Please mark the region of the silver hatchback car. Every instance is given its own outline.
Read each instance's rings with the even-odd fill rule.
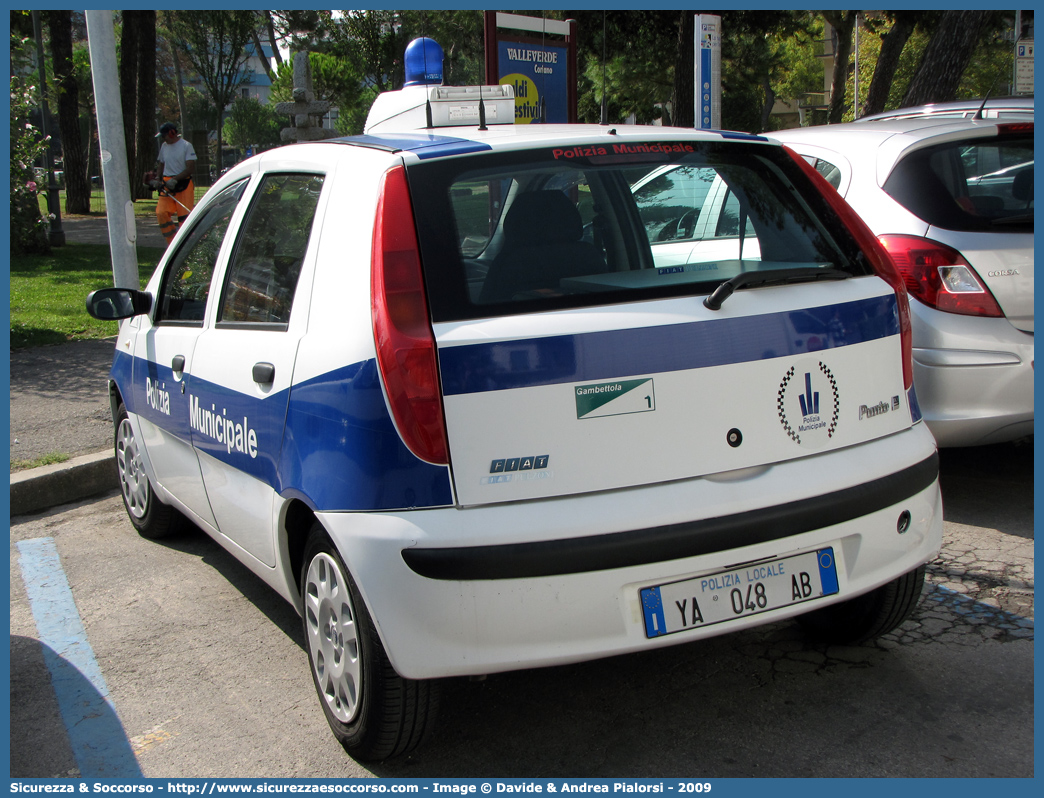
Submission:
[[[1033,433],[1033,268],[1034,146],[1032,121],[1007,123],[994,120],[921,119],[873,121],[781,131],[771,134],[802,156],[849,202],[887,249],[905,277],[913,314],[915,385],[922,412],[940,446],[970,446],[1013,440]]]

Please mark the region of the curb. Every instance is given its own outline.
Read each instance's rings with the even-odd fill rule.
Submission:
[[[33,513],[59,505],[72,502],[119,488],[118,476],[114,457],[110,450],[75,457],[65,462],[11,473],[10,512],[11,516]]]

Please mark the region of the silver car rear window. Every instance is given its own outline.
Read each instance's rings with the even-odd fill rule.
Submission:
[[[949,230],[969,231],[1032,232],[1034,195],[1034,151],[1032,133],[1026,135],[971,139],[943,144],[913,152],[898,163],[884,184],[884,190],[908,210],[930,224]]]

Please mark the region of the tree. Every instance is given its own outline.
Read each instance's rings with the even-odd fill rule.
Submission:
[[[695,127],[697,115],[695,103],[695,47],[694,43],[695,31],[695,16],[691,11],[681,10],[679,14],[676,66],[674,73],[674,89],[672,99],[672,108],[674,116],[673,125],[681,127]]]
[[[281,118],[271,106],[264,105],[255,99],[239,97],[234,101],[226,119],[223,132],[228,143],[239,150],[255,145],[266,147],[280,143],[280,134],[282,125]]]
[[[602,98],[606,98],[609,121],[617,121],[631,114],[644,123],[662,117],[672,102],[677,103],[674,80],[676,72],[672,56],[677,53],[679,17],[678,11],[640,10],[623,12],[570,10],[561,12],[559,16],[577,19],[578,61],[582,74],[578,91],[578,116],[581,121],[600,122]],[[671,54],[667,57],[648,58],[648,53]],[[671,123],[675,114],[667,113],[666,120]],[[690,106],[693,93],[689,90]]]
[[[300,51],[307,48],[321,52],[331,51],[334,29],[338,26],[331,11],[300,9],[295,10],[280,10],[260,12],[268,17],[264,22],[278,65],[283,62],[276,46],[276,40],[285,42],[291,51]]]
[[[50,11],[45,13],[49,31],[53,65],[53,74],[57,97],[57,110],[63,157],[63,168],[66,192],[65,213],[84,214],[90,213],[90,187],[88,169],[87,153],[82,140],[79,113],[79,100],[80,90],[73,57],[72,16],[71,11]]]
[[[944,12],[923,56],[921,63],[903,99],[902,107],[953,100],[963,74],[969,64],[984,25],[992,12],[968,10],[949,10]]]
[[[1014,70],[1014,49],[1006,36],[1014,27],[1014,14],[1010,12],[998,12],[991,15],[985,24],[969,63],[962,76],[957,92],[957,99],[982,98],[988,94],[995,95],[1005,93],[1005,87],[1010,84]]]
[[[273,72],[270,61],[265,55],[264,47],[260,37],[260,31],[264,30],[267,35],[270,47],[277,60],[277,64],[282,64],[282,58],[279,52],[272,19],[270,11],[261,10],[256,12],[259,16],[258,25],[252,32],[252,39],[258,56],[267,77],[271,80],[273,76]]]
[[[357,59],[326,53],[310,52],[309,59],[312,77],[312,88],[316,101],[328,101],[339,110],[338,129],[344,133],[360,133],[367,113],[375,95],[366,90],[361,66]],[[277,69],[272,81],[269,102],[274,103],[291,101],[293,86],[293,63],[287,60]],[[348,120],[358,121],[357,128]]]
[[[848,81],[849,65],[852,52],[852,36],[858,11],[845,11],[825,10],[820,12],[833,29],[834,43],[834,60],[831,87],[831,101],[828,116],[828,124],[835,124],[843,121],[845,106],[846,86]]]
[[[399,26],[396,12],[381,10],[348,12],[334,31],[334,37],[340,53],[354,52],[361,62],[366,81],[375,87],[378,93],[401,87],[404,80],[402,60],[407,39],[399,35]]]
[[[884,111],[900,60],[904,48],[915,28],[930,12],[905,10],[901,11],[885,12],[891,19],[892,23],[888,31],[881,36],[881,46],[874,70],[866,100],[861,111],[861,115],[868,115]]]
[[[328,101],[336,105],[346,102],[359,92],[359,85],[363,79],[360,65],[347,58],[323,53],[312,52],[308,54],[312,78],[312,88],[316,101]],[[289,59],[276,69],[272,79],[269,100],[272,103],[292,101],[293,81],[293,64]]]
[[[122,29],[120,41],[119,73],[125,142],[131,196],[135,199],[148,198],[152,193],[144,184],[144,174],[153,166],[156,150],[155,137],[156,15],[154,11],[123,11],[122,16]]]
[[[151,192],[145,184],[144,174],[154,165],[157,148],[155,134],[158,127],[156,117],[156,12],[152,10],[138,11],[139,41],[137,88],[135,107],[135,172],[131,172],[132,196],[146,198],[151,197]]]
[[[824,81],[824,68],[822,58],[818,56],[824,36],[825,22],[819,14],[805,11],[801,25],[791,36],[783,38],[777,43],[778,66],[774,73],[773,90],[777,96],[789,102],[801,104],[807,97],[822,94]],[[769,118],[768,125],[777,123],[777,118]]]
[[[222,113],[235,97],[237,90],[250,76],[245,67],[248,57],[247,45],[251,40],[257,18],[252,11],[171,11],[166,15],[170,29],[198,75],[214,108],[213,129],[217,131],[217,151],[219,158],[222,151]]]
[[[671,71],[663,69],[661,65],[644,62],[638,63],[631,62],[625,56],[619,55],[603,62],[594,57],[587,57],[583,85],[588,89],[580,100],[581,117],[591,121],[601,121],[601,98],[606,95],[608,120],[619,120],[633,115],[637,124],[649,124],[662,117],[663,109],[671,99],[673,86]]]
[[[484,83],[484,35],[483,12],[475,10],[406,10],[398,12],[399,40],[405,44],[420,36],[427,36],[439,42],[444,51],[444,70],[445,82],[450,85],[474,85]]]
[[[77,99],[81,141],[85,142],[85,164],[87,179],[100,172],[99,150],[92,75],[88,45],[86,39],[85,29],[82,37],[73,41],[73,70],[76,76],[79,91]]]
[[[821,85],[821,65],[819,69],[820,83],[809,85],[806,71],[794,65],[807,50],[794,46],[794,41],[809,41],[812,18],[805,12],[761,10],[757,11],[722,12],[722,127],[758,133],[770,127],[770,115],[777,96],[799,96],[816,85]],[[796,89],[798,95],[786,95]],[[796,79],[800,73],[804,80]]]

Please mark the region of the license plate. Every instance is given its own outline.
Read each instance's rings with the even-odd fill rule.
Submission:
[[[644,613],[646,637],[651,638],[725,622],[820,598],[838,593],[838,583],[833,549],[829,547],[820,550],[736,568],[722,572],[643,589],[640,593]]]

